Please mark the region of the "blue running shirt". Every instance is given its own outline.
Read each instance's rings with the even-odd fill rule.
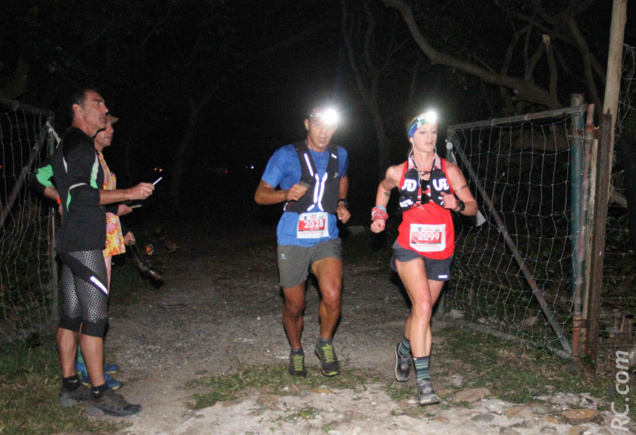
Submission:
[[[285,191],[301,180],[302,171],[298,155],[294,146],[290,144],[277,149],[270,159],[261,179],[275,188],[279,187]],[[277,227],[277,238],[278,244],[310,247],[327,240],[338,238],[337,217],[334,213],[328,215],[328,237],[309,239],[298,239],[297,234],[298,220],[299,214],[290,212],[284,212]],[[329,161],[329,149],[321,153],[309,150],[318,174],[321,178],[326,171]],[[347,174],[348,167],[348,153],[343,147],[338,146],[338,175],[340,179]]]

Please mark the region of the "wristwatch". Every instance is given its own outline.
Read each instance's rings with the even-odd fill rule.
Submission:
[[[458,212],[462,212],[465,208],[465,204],[462,200],[458,199],[457,200],[457,204],[459,208],[460,209],[456,211]]]
[[[345,203],[345,207],[349,208],[348,207],[348,202],[346,198],[340,198],[339,200],[338,198],[338,203],[343,202]]]

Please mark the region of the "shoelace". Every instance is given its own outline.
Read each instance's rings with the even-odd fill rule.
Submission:
[[[303,371],[304,355],[293,355],[292,360],[293,366],[295,371]]]
[[[325,360],[328,363],[335,362],[333,345],[331,344],[327,344],[321,347]]]

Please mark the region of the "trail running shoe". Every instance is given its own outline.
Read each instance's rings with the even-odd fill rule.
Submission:
[[[111,389],[107,389],[102,396],[98,400],[91,396],[87,403],[88,407],[86,412],[90,415],[99,415],[104,414],[116,417],[124,417],[133,415],[141,412],[142,406],[138,404],[136,405],[128,403],[122,396],[117,394]]]
[[[104,372],[109,374],[113,374],[119,371],[119,366],[115,364],[105,363],[104,364]]]
[[[108,373],[104,373],[104,377],[107,385],[109,389],[115,390],[121,388],[123,385],[123,383],[116,380],[111,377]],[[90,379],[86,371],[82,372],[79,371],[77,372],[80,377],[82,383],[87,387],[91,387]]]
[[[105,363],[104,364],[104,373],[113,374],[119,371],[119,366],[115,364]],[[87,370],[84,362],[79,361],[76,361],[76,370],[78,373],[81,372],[86,374],[87,376]]]
[[[433,404],[441,402],[433,388],[430,380],[423,381],[417,381],[417,387],[419,403],[421,406]]]
[[[340,373],[340,369],[339,362],[335,353],[333,345],[331,342],[326,343],[320,346],[320,341],[318,341],[315,346],[315,352],[320,360],[321,364],[321,373],[325,376],[329,377],[337,375]]]
[[[62,407],[67,407],[75,405],[75,404],[89,400],[91,392],[90,389],[83,385],[80,385],[76,390],[71,391],[64,387],[61,387],[58,396],[58,401]]]
[[[289,375],[295,376],[306,377],[307,372],[304,360],[304,354],[294,354],[290,352],[289,371]]]
[[[399,344],[395,347],[395,355],[396,359],[395,368],[395,377],[398,382],[407,382],[410,378],[410,369],[412,361],[410,355],[402,355],[398,352]]]

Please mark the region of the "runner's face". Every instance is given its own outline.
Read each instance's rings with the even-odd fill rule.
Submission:
[[[411,139],[411,142],[413,145],[414,150],[425,152],[434,152],[437,139],[438,128],[437,124],[424,124],[417,129]]]
[[[96,131],[106,127],[108,116],[108,109],[105,104],[104,99],[96,92],[89,89],[86,93],[86,98],[83,106],[73,105],[78,108],[76,115],[81,117],[84,125],[92,131]]]
[[[114,133],[114,128],[113,130],[112,122],[108,119],[105,129],[99,131],[95,138],[95,143],[97,147],[101,151],[106,147],[111,146]]]
[[[311,117],[305,120],[305,126],[308,131],[307,143],[309,148],[315,151],[321,152],[325,151],[328,146],[338,125],[326,123],[322,118],[311,118]],[[311,113],[317,113],[322,111],[322,108],[315,108]]]

